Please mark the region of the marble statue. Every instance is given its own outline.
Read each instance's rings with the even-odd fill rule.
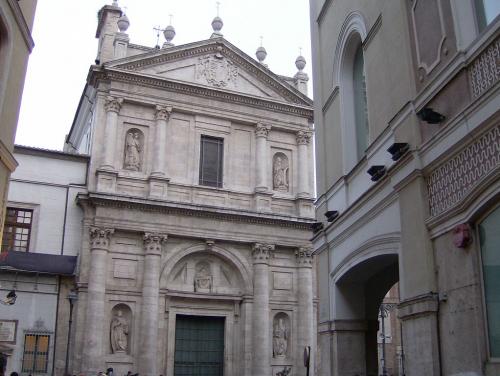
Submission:
[[[113,353],[123,353],[127,351],[129,326],[126,318],[122,316],[122,311],[118,310],[116,314],[111,321],[110,332],[111,347]]]
[[[289,186],[288,175],[288,165],[287,160],[285,155],[281,156],[277,155],[274,157],[273,170],[273,189],[281,191],[288,191]]]
[[[125,154],[125,169],[127,169],[135,171],[139,171],[141,166],[140,158],[141,154],[141,144],[139,136],[139,133],[135,132],[128,132],[126,137]]]
[[[286,355],[288,344],[288,331],[285,325],[283,318],[279,318],[277,322],[275,323],[273,331],[273,355],[276,359],[276,357],[285,357]]]

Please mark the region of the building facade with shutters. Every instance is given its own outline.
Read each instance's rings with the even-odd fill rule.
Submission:
[[[86,192],[87,156],[27,147],[15,146],[13,155],[19,164],[10,179],[0,257],[0,294],[2,301],[0,312],[0,375],[16,372],[20,374],[64,375],[66,346],[68,341],[68,292],[74,285],[78,254],[81,246],[81,226],[84,211],[74,201],[79,192]],[[12,305],[5,304],[5,296],[13,290],[17,297]]]
[[[77,283],[78,301],[75,312],[70,367],[72,373],[94,374],[111,366],[118,375],[138,372],[142,375],[298,375],[304,372],[303,349],[309,345],[315,354],[315,316],[310,224],[314,221],[313,191],[312,102],[302,91],[308,78],[301,71],[293,78],[278,76],[222,37],[219,20],[214,19],[214,33],[210,39],[174,47],[169,38],[162,49],[131,44],[126,33],[128,20],[117,5],[108,5],[99,10],[97,34],[99,50],[96,62],[91,68],[72,128],[66,139],[65,151],[75,153],[89,153],[88,191],[77,196],[77,201],[84,213],[81,251]]]
[[[398,329],[402,345],[398,367],[387,371],[392,375],[496,375],[500,372],[498,296],[500,187],[499,58],[500,12],[498,0],[430,0],[386,1],[310,0],[311,17],[316,141],[317,219],[324,224],[318,227],[313,239],[318,266],[319,313],[318,318],[319,375],[384,375],[377,362],[377,333],[381,302],[388,290],[398,281],[400,302],[389,314],[398,316],[401,325]]]

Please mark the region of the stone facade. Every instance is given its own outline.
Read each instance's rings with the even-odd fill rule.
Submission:
[[[179,334],[179,319],[223,319],[223,337],[217,350],[223,353],[222,367],[225,375],[274,375],[289,369],[291,376],[304,373],[302,355],[305,346],[311,346],[315,354],[314,268],[311,261],[310,226],[314,220],[313,194],[312,103],[306,96],[219,36],[203,41],[180,46],[167,45],[162,49],[147,48],[129,44],[127,34],[116,30],[121,11],[117,6],[105,6],[99,13],[99,61],[107,64],[92,66],[85,92],[92,105],[79,107],[64,148],[69,151],[91,150],[88,191],[77,198],[84,211],[83,232],[78,281],[78,300],[71,366],[72,373],[92,374],[113,366],[115,374],[172,375],[182,364]],[[217,141],[222,172],[215,186],[206,185],[202,179],[203,141],[206,137]],[[277,171],[277,156],[283,161]]]
[[[484,255],[487,238],[479,236],[482,223],[493,216],[498,207],[500,159],[498,144],[499,117],[498,44],[500,22],[496,13],[479,1],[422,0],[404,1],[350,1],[310,0],[311,10],[316,136],[317,218],[322,224],[313,238],[318,270],[318,317],[319,375],[381,375],[376,359],[377,312],[384,295],[398,281],[401,302],[396,311],[401,324],[401,364],[398,371],[408,375],[495,375],[499,373],[495,354],[497,315],[491,315],[493,305],[487,296],[499,290],[485,276],[494,267]],[[361,128],[355,127],[362,112],[366,111],[368,146],[356,151]],[[355,73],[360,71],[361,60],[362,93],[357,90]]]

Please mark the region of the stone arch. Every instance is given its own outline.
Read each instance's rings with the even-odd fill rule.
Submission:
[[[346,18],[340,32],[339,38],[335,50],[333,70],[333,87],[339,87],[341,114],[341,131],[343,150],[343,172],[346,174],[357,164],[364,152],[367,145],[362,147],[360,145],[368,144],[368,134],[366,128],[364,121],[366,117],[361,109],[364,105],[355,106],[361,100],[362,96],[358,98],[356,88],[360,85],[355,85],[359,80],[354,80],[355,65],[358,60],[357,55],[361,56],[361,61],[363,61],[362,45],[367,35],[366,23],[363,15],[359,12],[355,11],[350,13]],[[360,118],[356,121],[357,116]]]
[[[239,274],[238,278],[241,278],[243,294],[247,294],[252,292],[253,285],[251,275],[245,259],[235,252],[231,252],[223,248],[216,245],[209,247],[205,244],[198,244],[181,250],[171,257],[163,266],[160,276],[160,282],[163,286],[167,284],[167,279],[172,273],[175,267],[182,264],[183,260],[192,255],[205,253],[220,258],[234,268]]]
[[[112,354],[130,354],[132,339],[133,315],[131,307],[124,303],[119,303],[114,305],[111,311],[110,326],[109,324],[110,352]]]
[[[349,357],[356,363],[357,368],[352,371],[362,374],[378,374],[378,354],[377,336],[379,320],[379,309],[384,298],[389,291],[399,280],[399,268],[400,240],[399,233],[393,233],[371,238],[356,249],[337,266],[331,273],[331,294],[332,301],[331,305],[334,309],[333,316],[334,322],[342,322],[351,327],[349,337],[353,344]],[[339,352],[338,357],[348,356]]]
[[[140,130],[136,128],[129,128],[125,134],[124,145],[124,151],[123,168],[127,170],[136,171],[142,171],[143,167],[144,155],[144,133]]]
[[[289,192],[290,188],[290,165],[288,157],[282,152],[276,152],[273,156],[272,164],[273,168],[273,190],[284,192]]]

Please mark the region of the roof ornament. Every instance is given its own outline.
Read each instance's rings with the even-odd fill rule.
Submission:
[[[171,13],[169,16],[170,20],[169,21],[169,25],[163,30],[163,34],[166,40],[167,41],[163,44],[162,48],[166,48],[174,46],[174,44],[170,41],[172,41],[176,34],[175,29],[172,25],[172,20],[173,16]]]
[[[296,60],[295,63],[296,68],[300,71],[301,73],[306,65],[306,61],[304,57],[302,55],[302,47],[299,47],[299,55]]]
[[[263,65],[266,66],[266,64],[262,61],[264,61],[267,55],[267,51],[266,50],[263,46],[263,38],[264,37],[260,36],[260,46],[257,48],[256,53],[257,60]]]
[[[122,33],[126,33],[127,30],[130,24],[129,18],[127,17],[126,13],[127,7],[123,7],[124,11],[123,10],[121,17],[118,19],[117,23],[119,30]]]
[[[156,38],[157,38],[155,47],[156,49],[160,49],[159,41],[160,37],[160,32],[162,32],[165,30],[161,28],[162,27],[158,25],[153,28],[154,31],[156,31]]]
[[[220,30],[221,30],[223,26],[223,22],[221,18],[219,16],[219,12],[220,2],[218,1],[216,2],[217,10],[217,15],[213,20],[211,24],[213,29],[213,34],[212,32],[211,38],[213,38],[222,37],[223,35]]]
[[[112,6],[119,7],[118,0],[113,0],[112,5]]]

